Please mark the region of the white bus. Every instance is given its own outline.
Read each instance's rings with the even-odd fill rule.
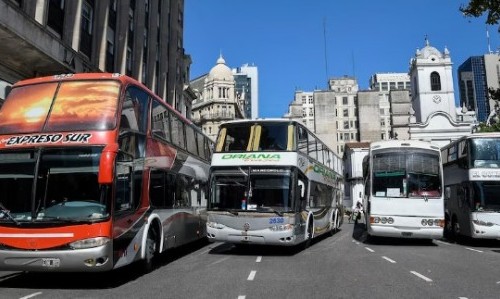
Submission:
[[[442,167],[439,147],[428,142],[412,140],[391,140],[371,142],[369,153],[363,163],[365,183],[365,191],[364,204],[368,237],[375,236],[407,238],[436,239],[443,237],[444,219],[444,209],[442,189]]]
[[[209,240],[241,244],[280,245],[289,246],[301,244],[307,247],[313,238],[328,232],[334,233],[342,224],[343,172],[342,160],[317,137],[299,122],[281,119],[268,119],[264,120],[240,120],[227,122],[221,125],[212,160],[210,174],[210,192],[208,208],[207,233]]]
[[[484,133],[465,136],[442,148],[445,194],[445,235],[451,238],[465,236],[473,238],[494,239],[500,238],[500,133]]]

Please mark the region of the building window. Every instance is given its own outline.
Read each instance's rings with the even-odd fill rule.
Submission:
[[[388,91],[388,83],[386,82],[382,82],[381,86],[382,86],[381,90],[384,91]]]
[[[343,109],[343,115],[344,117],[348,117],[349,116],[348,109]]]
[[[343,105],[348,105],[348,97],[343,97]]]
[[[437,91],[441,90],[441,88],[440,75],[436,72],[432,72],[430,76],[431,84],[431,90],[433,91]]]
[[[63,0],[50,0],[49,3],[48,9],[48,13],[47,26],[54,30],[57,34],[58,33],[61,37],[63,32],[64,16],[64,7],[65,1]]]
[[[92,35],[93,13],[93,1],[91,2],[88,0],[82,2],[81,22],[80,43],[79,47],[80,51],[88,57],[91,58],[92,40]]]
[[[349,129],[349,121],[344,121],[344,129]]]

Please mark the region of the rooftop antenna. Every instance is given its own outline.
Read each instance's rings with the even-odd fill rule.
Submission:
[[[353,75],[354,79],[356,77],[355,70],[355,60],[354,53],[352,50],[352,61]]]
[[[326,18],[325,16],[323,21],[324,37],[324,51],[325,65],[325,69],[326,81],[328,85],[328,65],[327,56],[326,39]]]
[[[486,34],[487,38],[488,52],[490,54],[492,54],[492,52],[490,44],[490,39],[488,27],[486,27]]]

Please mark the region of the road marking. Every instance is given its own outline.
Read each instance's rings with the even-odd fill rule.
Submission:
[[[256,271],[254,270],[252,270],[249,275],[247,279],[249,281],[253,281],[255,277],[256,273]]]
[[[22,299],[26,299],[34,297],[42,294],[42,292],[37,292],[32,294],[19,298]]]
[[[374,250],[368,247],[365,247],[365,249],[371,252],[374,252]]]
[[[432,279],[429,278],[415,271],[410,271],[411,273],[424,280],[428,282],[432,282]]]
[[[257,263],[260,263],[262,259],[262,256],[258,256],[256,260]]]
[[[385,256],[382,256],[382,258],[390,262],[391,263],[395,263],[397,262]]]
[[[224,261],[228,259],[229,259],[229,257],[226,257],[222,258],[209,264],[208,266],[210,266],[215,265]]]
[[[465,249],[472,251],[479,252],[479,253],[483,253],[483,251],[471,248],[465,247]]]
[[[241,295],[237,297],[239,298],[237,299],[245,299],[246,297],[247,296]]]

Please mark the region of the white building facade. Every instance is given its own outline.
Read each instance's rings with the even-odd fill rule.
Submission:
[[[428,140],[433,142],[439,146],[443,146],[454,140],[471,133],[476,122],[475,113],[467,111],[465,108],[461,109],[455,106],[455,102],[453,82],[452,63],[450,53],[446,47],[442,53],[431,45],[426,38],[426,43],[423,49],[417,49],[415,57],[411,59],[409,73],[412,86],[411,99],[413,114],[410,121],[409,128],[409,133],[410,139],[417,140]]]

